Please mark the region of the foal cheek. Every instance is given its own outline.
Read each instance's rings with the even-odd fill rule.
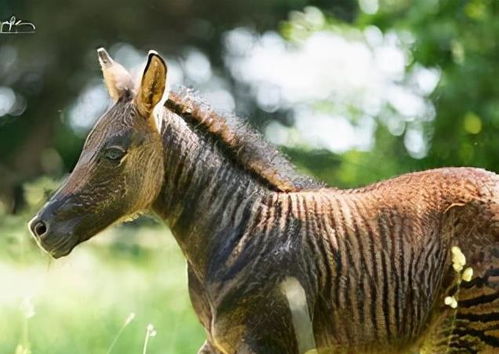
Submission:
[[[128,192],[131,194],[136,201],[136,209],[148,209],[160,192],[163,181],[163,176],[164,172],[162,155],[158,151],[152,150],[141,152],[134,160],[138,162],[128,168],[133,168],[133,175],[126,187]],[[127,162],[131,163],[132,159]]]

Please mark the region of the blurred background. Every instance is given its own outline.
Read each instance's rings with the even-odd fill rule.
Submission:
[[[304,171],[338,187],[358,186],[411,171],[444,166],[476,166],[499,172],[499,2],[495,0],[251,0],[156,0],[144,2],[129,0],[88,0],[84,2],[0,0],[0,21],[8,21],[12,16],[35,24],[36,34],[0,34],[0,353],[142,353],[146,344],[148,353],[194,353],[203,342],[204,334],[191,309],[187,293],[184,261],[167,227],[150,216],[109,230],[76,249],[69,258],[53,261],[36,248],[27,231],[26,223],[76,163],[85,137],[92,124],[110,106],[94,50],[104,45],[113,57],[133,71],[140,71],[149,48],[159,51],[169,61],[170,83],[194,87],[219,111],[235,111],[279,147]]]

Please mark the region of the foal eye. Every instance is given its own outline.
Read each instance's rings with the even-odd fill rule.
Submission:
[[[119,161],[123,158],[126,153],[126,151],[122,148],[118,146],[112,146],[108,148],[107,148],[104,153],[105,158],[112,161]]]

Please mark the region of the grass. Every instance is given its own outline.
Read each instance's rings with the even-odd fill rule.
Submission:
[[[195,316],[188,299],[185,261],[173,238],[166,227],[149,221],[110,229],[76,248],[70,256],[56,261],[50,259],[35,246],[26,229],[26,222],[33,212],[27,212],[19,217],[0,215],[0,353],[73,354],[104,353],[193,353],[203,344],[204,333]],[[134,313],[134,318],[130,320],[130,313]]]

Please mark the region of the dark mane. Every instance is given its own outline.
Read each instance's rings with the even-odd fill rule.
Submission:
[[[202,99],[190,89],[180,87],[171,92],[165,106],[170,110],[184,119],[194,127],[208,133],[220,142],[223,149],[232,161],[251,173],[272,189],[281,192],[293,192],[308,189],[317,188],[323,186],[309,177],[299,174],[294,167],[276,147],[264,140],[260,133],[251,128],[239,118],[234,115],[221,114],[216,112]]]

